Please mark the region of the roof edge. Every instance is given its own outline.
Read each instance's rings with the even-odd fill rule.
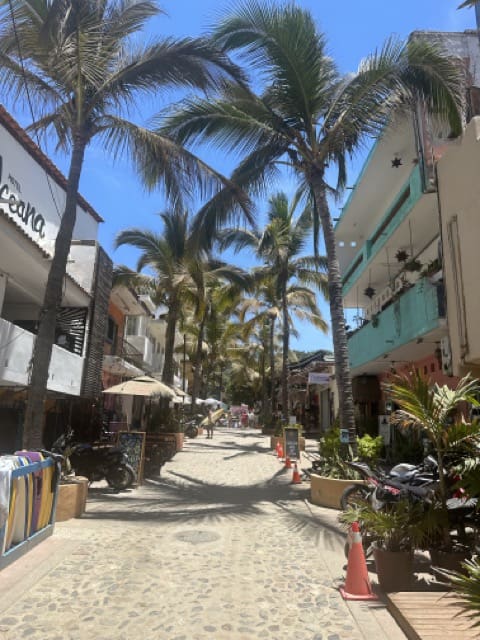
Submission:
[[[27,133],[17,122],[4,107],[0,103],[0,122],[5,128],[34,160],[39,164],[48,175],[56,181],[58,185],[66,191],[67,187],[67,180],[60,170],[56,166],[30,137]],[[77,203],[98,222],[104,222],[103,219],[81,194],[77,194]]]

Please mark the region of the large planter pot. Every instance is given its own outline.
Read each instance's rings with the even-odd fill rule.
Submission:
[[[176,450],[177,452],[182,450],[183,449],[184,441],[184,433],[182,432],[179,432],[175,433],[176,446]]]
[[[436,567],[450,571],[455,571],[465,573],[465,569],[462,567],[462,563],[471,557],[471,553],[467,551],[446,551],[438,549],[429,549],[432,567]]]
[[[88,489],[88,479],[80,476],[69,479],[68,482],[60,483],[58,487],[58,494],[56,508],[56,515],[55,520],[58,522],[80,517],[85,512]]]
[[[413,576],[413,551],[387,551],[381,548],[375,547],[373,553],[375,561],[378,580],[381,588],[384,592],[401,591],[407,591],[411,589]]]
[[[346,488],[354,484],[364,484],[362,480],[346,480],[327,477],[312,473],[310,478],[311,480],[311,488],[310,499],[313,504],[330,508],[341,509],[340,500],[343,493]]]

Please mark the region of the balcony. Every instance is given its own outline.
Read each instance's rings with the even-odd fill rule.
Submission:
[[[0,317],[0,384],[4,386],[28,386],[29,382],[28,375],[29,367],[33,349],[35,337],[32,333],[5,320]],[[80,391],[84,359],[54,344],[49,371],[49,377],[47,385],[48,390],[71,395],[79,395]]]
[[[443,336],[445,332],[443,319],[445,315],[442,286],[431,284],[427,278],[422,278],[416,284],[390,303],[350,337],[348,343],[351,368],[355,375],[362,373],[376,373],[387,368],[391,362],[410,362],[419,359],[433,351],[433,344]]]
[[[104,355],[103,364],[103,369],[111,374],[128,377],[134,377],[144,374],[142,367],[143,363],[143,354],[126,340],[118,340],[113,351],[109,354]]]

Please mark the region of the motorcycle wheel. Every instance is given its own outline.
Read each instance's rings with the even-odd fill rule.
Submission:
[[[135,473],[133,469],[130,465],[123,464],[110,468],[105,476],[108,484],[113,488],[119,490],[124,490],[131,486],[135,479]]]
[[[361,502],[368,500],[370,494],[370,490],[366,487],[362,485],[353,485],[344,490],[340,500],[341,510],[346,511],[349,507],[353,507],[357,505]]]
[[[196,438],[198,435],[198,427],[194,425],[190,425],[186,428],[185,433],[185,435],[190,438]]]

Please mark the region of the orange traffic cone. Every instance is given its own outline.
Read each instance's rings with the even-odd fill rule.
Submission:
[[[283,458],[284,454],[283,450],[283,446],[282,446],[281,442],[279,442],[278,447],[278,458],[281,459]]]
[[[279,456],[279,451],[280,445],[280,441],[277,441],[275,448],[275,452],[277,456],[278,458]]]
[[[372,591],[368,575],[364,551],[362,544],[359,523],[354,521],[351,528],[351,540],[348,558],[346,582],[344,586],[340,587],[340,592],[345,600],[377,600],[378,598]]]
[[[297,462],[295,462],[293,472],[291,484],[298,484],[302,483],[302,480],[299,471],[298,472]]]
[[[292,468],[291,462],[289,457],[287,456],[286,455],[285,462],[285,468],[289,469]]]

